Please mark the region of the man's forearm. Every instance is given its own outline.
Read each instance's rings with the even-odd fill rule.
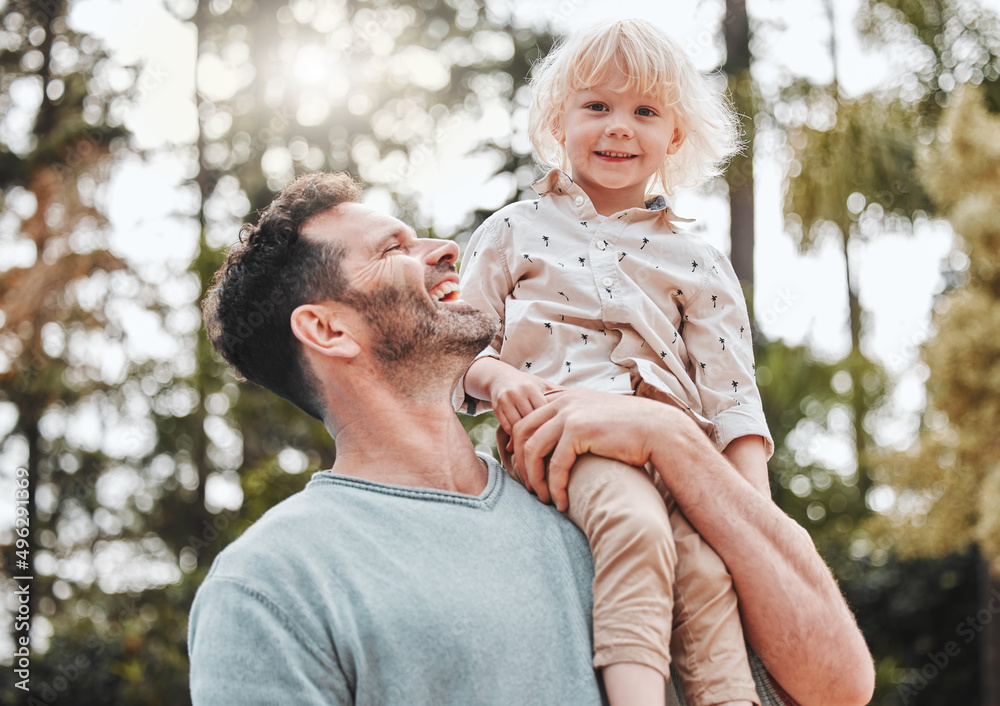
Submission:
[[[663,443],[652,445],[650,459],[689,521],[724,560],[732,575],[747,638],[778,682],[802,705],[865,704],[870,700],[875,679],[869,650],[827,566],[816,551],[809,534],[748,483],[712,446],[695,425],[675,424]],[[700,468],[698,475],[672,471],[683,468]]]

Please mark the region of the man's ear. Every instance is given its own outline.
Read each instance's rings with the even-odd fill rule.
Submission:
[[[686,133],[676,126],[674,132],[668,145],[667,154],[675,154],[680,149],[686,138]]]
[[[293,333],[303,345],[327,357],[352,358],[360,353],[361,349],[351,332],[349,321],[343,306],[332,302],[325,302],[317,304],[305,304],[298,307],[292,312],[290,322]]]

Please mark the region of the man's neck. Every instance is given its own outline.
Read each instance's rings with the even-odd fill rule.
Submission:
[[[484,490],[487,480],[486,467],[478,457],[459,419],[448,403],[435,404],[396,398],[381,408],[372,404],[362,404],[350,420],[342,424],[337,434],[337,454],[333,472],[389,484],[442,489],[476,496]]]

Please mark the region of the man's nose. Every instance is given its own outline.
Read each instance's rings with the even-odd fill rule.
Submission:
[[[459,247],[453,240],[426,238],[421,240],[425,249],[425,264],[435,265],[442,262],[453,264],[457,261],[459,254]]]

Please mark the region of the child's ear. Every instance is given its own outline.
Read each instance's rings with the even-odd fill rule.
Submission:
[[[351,331],[350,320],[346,315],[345,307],[334,302],[325,302],[317,304],[305,304],[298,307],[292,312],[290,321],[293,334],[305,346],[327,357],[342,358],[354,358],[362,350]]]
[[[551,133],[558,143],[562,144],[565,140],[565,132],[563,128],[563,122],[561,118],[557,117],[551,122]]]
[[[680,128],[676,127],[675,128],[667,149],[667,154],[674,154],[679,150],[686,138],[686,134]]]

